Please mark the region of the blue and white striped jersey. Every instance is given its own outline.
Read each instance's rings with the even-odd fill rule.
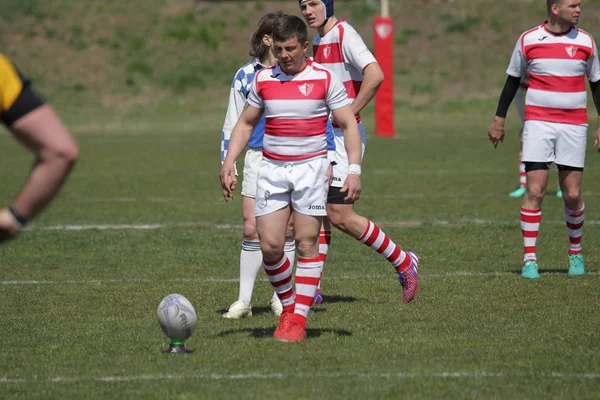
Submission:
[[[221,163],[225,159],[228,148],[232,130],[242,113],[244,109],[248,95],[256,73],[265,67],[255,58],[240,68],[235,75],[231,86],[228,107],[222,132],[221,143]],[[248,147],[255,148],[262,148],[265,125],[265,117],[263,116],[255,127],[249,140]]]

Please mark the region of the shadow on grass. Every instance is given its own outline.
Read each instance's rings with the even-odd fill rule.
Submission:
[[[250,337],[258,339],[272,338],[275,330],[274,326],[273,328],[244,328],[227,330],[220,332],[217,336],[223,337],[224,336],[233,335],[243,333],[249,333]],[[352,335],[352,332],[342,329],[327,329],[307,328],[307,338],[315,338],[319,337],[324,334],[332,334],[343,337]]]
[[[326,311],[326,304],[347,303],[352,303],[357,301],[357,298],[348,296],[324,295],[324,304],[322,305],[312,307],[311,312],[315,312],[317,313]],[[271,313],[271,308],[268,306],[264,306],[262,307],[252,307],[252,314],[256,316],[258,315],[269,314]],[[228,311],[228,309],[220,309],[216,312],[222,315]]]
[[[357,298],[348,296],[343,296],[331,295],[323,294],[323,299],[324,305],[326,304],[347,303],[352,303],[357,301]],[[314,307],[313,310],[315,309]]]

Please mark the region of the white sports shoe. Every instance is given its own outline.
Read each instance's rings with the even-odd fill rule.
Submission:
[[[244,301],[237,301],[232,304],[227,312],[223,314],[223,318],[232,319],[237,319],[251,317],[252,315],[252,309],[250,304]]]
[[[283,308],[282,304],[277,295],[277,293],[274,293],[272,297],[269,301],[269,305],[274,315],[278,317],[283,313]]]

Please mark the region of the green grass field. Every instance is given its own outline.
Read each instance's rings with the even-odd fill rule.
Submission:
[[[466,399],[548,398],[591,399],[600,397],[600,318],[599,231],[600,216],[599,201],[600,157],[589,149],[584,184],[587,216],[583,242],[589,274],[578,279],[566,276],[568,242],[561,202],[552,195],[557,176],[552,174],[538,244],[542,278],[532,282],[519,277],[522,246],[518,220],[520,201],[505,196],[517,183],[516,161],[518,144],[514,117],[506,142],[495,151],[485,136],[493,110],[458,113],[398,115],[398,136],[387,140],[370,135],[363,170],[364,196],[356,208],[377,223],[402,247],[420,252],[422,289],[414,304],[401,304],[401,290],[390,265],[376,253],[336,231],[322,282],[326,303],[310,315],[307,340],[299,344],[281,344],[271,338],[277,322],[266,307],[271,290],[262,272],[254,296],[254,318],[237,321],[225,320],[220,316],[236,298],[241,229],[240,199],[225,204],[218,185],[220,112],[191,116],[186,120],[165,113],[154,121],[150,115],[102,125],[72,123],[81,147],[81,160],[62,194],[20,239],[0,248],[0,310],[2,333],[0,340],[0,399],[136,398],[145,399],[268,398],[335,399],[355,398]],[[185,295],[195,305],[199,318],[198,328],[187,344],[195,352],[183,358],[160,354],[169,345],[156,322],[156,308],[163,296],[175,292]],[[0,135],[2,182],[0,204],[8,203],[24,178],[31,157],[6,135]]]
[[[554,196],[557,178],[552,170],[538,243],[541,279],[532,282],[519,277],[523,243],[519,226],[519,201],[506,196],[517,185],[518,124],[511,110],[507,139],[496,151],[487,140],[487,132],[505,76],[505,69],[518,34],[544,20],[544,5],[537,0],[393,1],[397,136],[390,138],[369,137],[363,168],[363,195],[356,209],[380,225],[398,245],[421,254],[421,290],[415,302],[405,306],[394,271],[384,259],[358,242],[335,231],[323,277],[324,304],[310,315],[307,340],[299,344],[282,344],[271,339],[277,323],[267,305],[272,291],[262,272],[255,289],[253,318],[233,322],[220,316],[237,297],[242,224],[240,198],[225,204],[218,185],[220,135],[231,77],[247,56],[248,40],[260,15],[279,9],[298,14],[297,2],[278,0],[208,1],[199,9],[193,0],[74,1],[0,0],[0,47],[62,115],[81,146],[81,159],[62,193],[20,239],[0,247],[0,399],[469,399],[600,399],[600,254],[595,250],[600,240],[600,157],[591,147],[596,121],[591,119],[583,194],[587,206],[583,240],[588,275],[572,279],[566,275],[568,240],[561,200]],[[156,321],[156,309],[162,297],[178,291],[194,303],[199,318],[197,330],[187,344],[195,353],[182,358],[160,353],[169,346]],[[32,157],[0,129],[0,207],[9,204],[27,174]],[[377,1],[347,0],[336,2],[336,14],[352,23],[371,46]],[[586,0],[581,26],[599,40],[600,0]],[[363,115],[368,132],[374,132],[371,105]]]

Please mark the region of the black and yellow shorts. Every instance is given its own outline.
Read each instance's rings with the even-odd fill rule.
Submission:
[[[44,104],[44,102],[34,91],[30,86],[30,82],[22,76],[12,62],[4,55],[0,52],[0,120],[6,125],[10,127],[15,121]]]

